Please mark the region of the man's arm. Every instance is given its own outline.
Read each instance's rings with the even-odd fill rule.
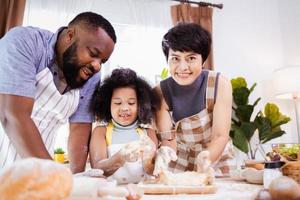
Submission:
[[[213,114],[212,137],[212,139],[207,149],[210,153],[210,158],[212,162],[215,162],[221,155],[229,139],[229,133],[231,124],[232,100],[232,90],[230,81],[225,78],[221,76],[220,75],[219,80],[216,103],[215,104]]]
[[[0,94],[0,117],[2,125],[8,137],[16,149],[17,153],[23,158],[28,157],[35,157],[47,159],[52,159],[48,152],[45,146],[38,129],[37,128],[31,117],[34,101],[32,98],[13,95],[4,94]]]
[[[77,173],[82,172],[85,170],[86,163],[89,149],[88,147],[91,133],[92,127],[91,123],[70,123],[69,131],[70,130],[68,141],[68,157],[70,164],[70,168],[73,173]]]

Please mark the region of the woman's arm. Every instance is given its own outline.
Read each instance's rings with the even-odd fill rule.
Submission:
[[[158,134],[170,132],[169,133],[174,129],[173,126],[172,120],[169,112],[169,108],[162,94],[162,92],[160,87],[159,85],[154,89],[157,91],[160,96],[161,102],[161,106],[160,110],[156,112],[156,125],[158,133]],[[176,152],[176,136],[175,138],[169,139],[162,138],[161,142],[161,146],[168,146],[175,150]]]
[[[94,168],[98,168],[103,170],[105,176],[109,176],[111,175],[117,170],[124,165],[125,161],[125,159],[118,153],[114,154],[112,157],[108,158],[107,151],[106,138],[105,140],[106,131],[106,127],[97,127],[93,130],[90,143],[90,151],[91,167]]]
[[[209,152],[211,161],[214,162],[220,157],[229,139],[229,133],[231,124],[232,102],[232,91],[231,84],[229,80],[222,76],[220,76],[219,79],[218,89],[217,93],[216,102],[214,107],[213,116],[212,135],[212,139],[207,149]]]
[[[151,141],[148,141],[148,143],[147,147],[150,148],[151,146],[151,149],[146,149],[150,151],[148,151],[143,153],[143,167],[147,174],[152,174],[154,169],[155,152],[156,152],[158,145],[158,139],[157,139],[155,131],[152,129],[147,129],[147,134]],[[152,144],[149,144],[150,143]]]

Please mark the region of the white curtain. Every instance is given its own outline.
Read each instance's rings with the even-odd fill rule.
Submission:
[[[166,66],[166,62],[161,49],[161,40],[164,34],[172,25],[170,14],[170,5],[173,3],[169,0],[27,0],[23,26],[35,26],[55,32],[59,26],[66,26],[70,20],[80,12],[89,11],[99,13],[109,20],[113,25],[116,31],[118,41],[114,52],[108,63],[102,68],[103,76],[111,72],[111,70],[119,66],[124,67],[128,67],[133,69],[153,83],[155,82],[155,75],[160,74],[162,68]]]
[[[90,11],[98,13],[102,15],[112,23],[116,31],[117,37],[117,43],[114,52],[109,60],[102,68],[102,77],[108,75],[112,70],[118,66],[132,68],[140,75],[147,79],[153,86],[155,83],[155,75],[160,74],[161,70],[167,65],[161,49],[161,41],[163,36],[172,25],[170,14],[170,5],[172,4],[170,0],[27,0],[24,17],[23,26],[35,26],[55,32],[59,27],[64,26],[80,12]],[[68,126],[63,126],[59,131],[56,141],[55,147],[61,147],[66,150],[68,133]]]

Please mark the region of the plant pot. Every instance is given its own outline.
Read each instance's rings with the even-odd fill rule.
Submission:
[[[254,160],[245,160],[245,167],[250,168],[254,168],[258,170],[260,170],[264,169],[264,161]]]
[[[65,155],[63,154],[54,154],[54,161],[61,163],[64,163],[65,159]]]

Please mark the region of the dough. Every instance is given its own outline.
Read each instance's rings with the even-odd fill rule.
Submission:
[[[72,174],[70,170],[61,164],[55,162],[51,160],[46,160],[34,158],[28,158],[15,162],[11,167],[1,170],[0,175],[0,199],[6,199],[13,200],[17,199],[28,200],[41,200],[45,199],[50,200],[66,199],[70,194],[72,187]]]
[[[95,178],[83,176],[74,176],[73,179],[73,188],[71,193],[71,197],[98,197],[98,189],[106,187],[113,188],[117,185],[116,184],[107,182],[106,179],[100,178]]]
[[[192,171],[188,171],[180,173],[173,173],[165,170],[160,174],[158,183],[166,185],[179,186],[204,186],[209,184],[211,179],[210,178],[208,174],[204,173],[200,173]]]
[[[203,186],[211,184],[214,182],[215,176],[214,177],[215,172],[211,166],[211,162],[209,159],[209,152],[207,151],[201,151],[197,157],[197,172],[193,171],[189,171],[178,173],[173,173],[165,169],[159,174],[159,183],[166,184],[164,185],[181,186]]]

